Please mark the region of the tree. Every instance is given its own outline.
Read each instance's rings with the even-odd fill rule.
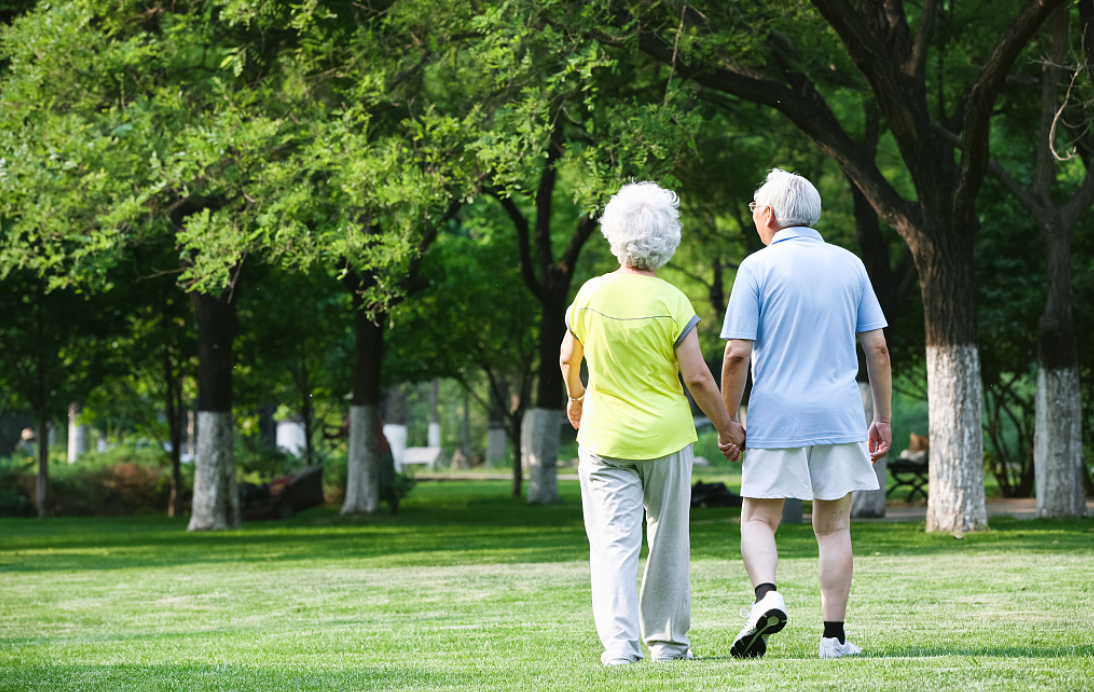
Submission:
[[[395,317],[391,354],[406,379],[425,380],[437,377],[452,377],[486,410],[496,410],[506,421],[506,432],[514,453],[512,461],[512,496],[521,497],[522,489],[521,443],[523,416],[529,405],[537,363],[538,341],[535,335],[537,302],[526,289],[515,261],[518,251],[504,214],[485,198],[466,209],[467,217],[459,229],[441,234],[423,261],[422,273],[429,283],[413,300],[400,307]]]
[[[986,172],[992,109],[1012,65],[1041,24],[1063,0],[1032,0],[1016,5],[1014,13],[992,10],[971,23],[951,10],[945,32],[936,32],[942,2],[926,0],[919,12],[909,10],[901,0],[812,0],[813,11],[795,6],[792,22],[767,7],[754,11],[734,5],[679,9],[665,5],[612,15],[615,30],[603,40],[636,47],[706,89],[769,106],[789,119],[840,167],[882,219],[898,231],[909,247],[918,272],[924,308],[930,402],[931,474],[927,527],[928,531],[967,531],[987,527],[982,478],[981,398],[972,270],[974,241],[978,227],[975,202]],[[914,197],[902,193],[874,162],[868,138],[857,142],[848,129],[855,123],[838,117],[830,95],[865,83],[914,185]],[[989,20],[999,28],[996,41],[956,46],[977,56],[977,74],[963,74],[946,63],[946,48],[960,40],[963,26],[977,26],[970,42],[982,35],[981,24]],[[755,27],[750,39],[736,35],[745,21]],[[839,41],[838,51],[826,40],[833,32]],[[941,68],[929,70],[932,51]],[[619,31],[634,21],[635,32]]]
[[[5,103],[0,130],[6,157],[3,163],[3,214],[11,221],[0,254],[2,268],[26,268],[50,277],[51,286],[99,287],[132,246],[160,236],[185,247],[181,278],[195,311],[198,338],[200,430],[192,530],[228,528],[239,525],[231,441],[231,349],[240,266],[244,258],[238,243],[205,243],[219,222],[241,228],[252,222],[249,189],[260,166],[308,135],[307,126],[292,117],[294,109],[310,102],[310,93],[296,89],[325,48],[308,42],[315,25],[336,26],[336,20],[315,4],[296,7],[269,6],[260,12],[246,1],[178,3],[150,10],[143,2],[84,1],[39,7],[4,32],[4,50],[9,66],[3,82]],[[207,275],[201,270],[212,263],[222,269]]]
[[[85,398],[106,374],[113,355],[110,346],[116,335],[122,333],[122,326],[103,296],[92,296],[69,290],[46,291],[46,280],[29,271],[16,271],[8,274],[0,285],[0,314],[5,315],[0,331],[0,358],[5,389],[15,394],[18,400],[32,411],[37,423],[38,455],[38,474],[36,484],[36,502],[39,519],[50,517],[49,482],[49,432],[52,421],[67,409],[69,401]]]
[[[1047,261],[1048,295],[1038,324],[1037,373],[1034,445],[1038,515],[1053,517],[1084,516],[1085,510],[1082,458],[1082,413],[1077,342],[1072,314],[1072,237],[1080,215],[1094,203],[1094,148],[1087,129],[1078,125],[1089,119],[1082,117],[1081,108],[1061,98],[1071,39],[1069,6],[1060,6],[1046,22],[1047,54],[1043,59],[1040,83],[1041,107],[1037,124],[1032,185],[1023,185],[995,158],[989,164],[992,173],[1035,219],[1043,241]],[[1087,171],[1079,184],[1063,198],[1058,191],[1056,149],[1068,127],[1060,127],[1061,117],[1072,122],[1074,142]],[[1094,35],[1094,2],[1082,0],[1079,13],[1085,25],[1080,26],[1078,43],[1090,50]],[[1069,99],[1075,79],[1081,75],[1094,76],[1094,67],[1084,54],[1066,92]],[[1067,200],[1059,205],[1054,198]]]

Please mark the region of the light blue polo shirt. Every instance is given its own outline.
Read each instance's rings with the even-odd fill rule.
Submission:
[[[748,408],[746,448],[777,449],[866,441],[868,429],[857,381],[856,334],[885,327],[887,323],[861,260],[848,250],[826,243],[817,231],[802,226],[779,230],[770,246],[747,257],[740,265],[732,290],[721,338],[753,341],[752,367],[753,385]]]

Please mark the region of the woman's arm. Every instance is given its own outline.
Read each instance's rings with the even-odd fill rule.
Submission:
[[[585,393],[585,388],[580,379],[580,365],[583,358],[583,345],[575,338],[571,332],[567,331],[562,343],[560,351],[560,365],[568,395],[567,416],[573,427],[579,430],[583,405],[583,400]]]
[[[729,460],[736,461],[740,453],[740,446],[744,440],[744,432],[740,425],[733,422],[727,412],[713,377],[702,356],[696,331],[693,329],[675,349],[684,382],[698,405],[718,430],[720,446]]]

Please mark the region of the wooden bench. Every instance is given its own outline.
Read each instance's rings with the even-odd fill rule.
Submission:
[[[897,489],[903,487],[909,487],[910,491],[906,498],[906,502],[912,502],[917,494],[921,495],[924,500],[928,498],[929,467],[927,450],[912,452],[905,450],[900,456],[888,462],[888,469],[896,483],[886,491],[886,498]]]

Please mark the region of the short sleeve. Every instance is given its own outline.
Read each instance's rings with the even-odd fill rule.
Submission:
[[[585,340],[585,328],[581,318],[582,308],[587,306],[589,301],[588,296],[589,293],[588,288],[589,282],[586,282],[579,290],[572,304],[566,309],[564,317],[566,326],[569,332],[580,342],[584,344]]]
[[[760,310],[760,300],[758,283],[750,268],[749,263],[745,262],[739,267],[731,293],[721,335],[724,340],[740,339],[755,341],[757,334]]]
[[[860,333],[888,327],[888,324],[864,267],[860,267],[860,273],[862,280],[862,289],[857,314],[856,332]]]
[[[698,324],[700,320],[688,298],[680,292],[673,316],[674,321],[673,348],[677,348],[683,340]]]

